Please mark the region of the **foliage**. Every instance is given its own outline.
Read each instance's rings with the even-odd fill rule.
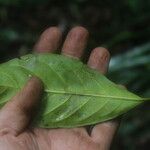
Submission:
[[[92,38],[89,43],[87,52],[89,53],[91,48],[92,48],[96,45],[103,45],[111,49],[111,53],[114,54],[118,53],[122,48],[122,52],[123,51],[132,47],[135,45],[144,43],[149,40],[150,34],[149,22],[150,18],[150,14],[149,10],[150,4],[149,0],[141,1],[143,0],[122,0],[124,1],[117,0],[115,5],[112,0],[99,1],[95,0],[91,1],[87,0],[71,0],[73,1],[66,0],[62,1],[58,0],[25,0],[12,0],[1,0],[0,3],[0,33],[1,49],[0,53],[4,61],[6,59],[6,55],[9,51],[10,56],[18,54],[18,52],[22,54],[26,52],[31,48],[40,32],[49,26],[58,25],[62,30],[66,32],[69,28],[75,25],[82,25],[88,28],[91,34]]]
[[[107,79],[106,77],[98,72],[91,69],[79,61],[75,59],[69,58],[65,56],[53,54],[40,54],[38,55],[26,55],[20,59],[16,59],[12,60],[7,63],[3,63],[0,67],[0,72],[1,76],[0,81],[1,105],[4,105],[7,101],[11,99],[12,95],[16,95],[18,89],[22,88],[25,83],[29,77],[33,75],[39,77],[43,81],[45,88],[45,94],[40,106],[38,115],[35,121],[37,126],[46,128],[67,127],[75,127],[95,124],[101,122],[114,118],[124,113],[138,105],[142,103],[144,99],[141,98],[129,92],[125,89],[121,88]]]
[[[108,76],[114,81],[118,83],[118,84],[122,84],[132,91],[137,93],[143,96],[150,96],[150,76],[149,78],[150,72],[150,43],[149,43],[144,44],[144,45],[136,47],[135,48],[128,51],[127,53],[118,55],[118,56],[113,57],[110,63],[110,71]],[[134,149],[139,150],[143,149],[146,150],[149,146],[149,141],[150,137],[149,126],[150,121],[149,110],[150,105],[146,103],[137,109],[124,116],[120,127],[115,146],[114,145],[114,150],[119,149],[136,150]]]
[[[87,49],[87,57],[89,56],[91,49],[96,46],[103,46],[108,47],[112,55],[123,53],[130,50],[131,54],[134,47],[142,52],[132,61],[132,57],[129,57],[130,53],[124,58],[122,54],[113,58],[113,63],[115,59],[118,64],[115,63],[111,65],[110,69],[116,66],[121,66],[116,70],[112,69],[109,78],[119,83],[124,84],[132,91],[144,96],[149,96],[149,89],[150,81],[148,60],[149,53],[147,44],[150,40],[150,30],[149,26],[150,14],[149,7],[150,9],[150,0],[116,0],[115,2],[111,0],[70,0],[5,0],[0,0],[0,61],[2,62],[23,54],[27,53],[32,47],[40,33],[46,28],[50,26],[57,25],[63,30],[65,35],[72,26],[78,25],[82,25],[89,29],[91,36],[90,42]],[[129,114],[125,117],[118,134],[117,142],[115,145],[115,150],[119,149],[126,150],[145,150],[149,149],[150,134],[149,126],[150,122],[149,113],[149,105],[144,104],[143,106]],[[126,70],[120,68],[123,63],[125,58],[130,70],[125,67]],[[142,53],[143,47],[147,47],[147,52]],[[144,60],[145,64],[140,64],[138,63]],[[128,64],[132,63],[132,67]],[[119,57],[123,58],[119,60]]]
[[[128,51],[127,53],[118,55],[112,58],[111,61],[110,66],[109,75],[111,78],[112,79],[119,84],[125,85],[127,87],[131,90],[140,94],[144,96],[146,96],[150,95],[150,87],[147,86],[148,83],[150,83],[150,76],[149,78],[150,72],[150,43],[148,43],[141,46],[137,47],[136,47],[133,49]]]

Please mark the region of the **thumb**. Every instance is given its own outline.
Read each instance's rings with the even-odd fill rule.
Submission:
[[[28,126],[33,112],[35,107],[36,107],[40,98],[42,91],[42,84],[40,80],[38,78],[34,77],[32,78],[31,78],[22,90],[6,104],[5,105],[1,110],[0,113],[0,135],[10,134],[17,135],[21,132]]]

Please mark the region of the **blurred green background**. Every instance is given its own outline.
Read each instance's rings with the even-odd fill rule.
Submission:
[[[17,56],[25,54],[31,51],[32,47],[40,34],[43,30],[50,26],[59,26],[64,32],[64,36],[70,28],[77,25],[82,25],[90,31],[90,40],[87,49],[87,57],[93,47],[100,46],[104,46],[108,48],[112,56],[108,77],[117,83],[125,85],[132,91],[144,97],[150,97],[150,1],[148,0],[94,0],[27,0],[0,0],[0,62],[3,62]],[[123,119],[112,149],[117,150],[150,150],[150,104],[146,103],[136,109],[131,111],[125,115]]]

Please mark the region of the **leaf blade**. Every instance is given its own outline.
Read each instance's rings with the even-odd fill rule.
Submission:
[[[117,116],[122,114],[127,111],[143,102],[142,98],[126,90],[119,87],[104,76],[98,72],[93,70],[89,68],[85,65],[77,60],[54,54],[32,54],[21,57],[21,59],[15,59],[1,65],[0,68],[0,88],[0,94],[4,86],[4,82],[7,86],[11,82],[11,86],[14,87],[15,93],[20,89],[21,89],[29,77],[33,75],[39,77],[43,82],[45,87],[45,91],[44,96],[41,102],[41,106],[39,112],[36,116],[34,122],[36,126],[48,128],[63,127],[71,127],[87,125],[93,124],[111,119]],[[8,93],[6,101],[13,96]],[[9,76],[3,76],[1,72],[6,72]],[[10,76],[16,83],[12,82],[9,77]],[[5,94],[2,95],[5,97]]]

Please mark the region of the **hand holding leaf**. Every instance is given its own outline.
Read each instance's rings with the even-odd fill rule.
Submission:
[[[33,54],[24,56],[20,59],[15,59],[1,65],[0,68],[1,79],[0,77],[1,96],[3,99],[1,102],[1,106],[10,99],[11,99],[12,95],[15,95],[17,91],[21,89],[30,76],[36,76],[42,80],[44,84],[45,90],[43,98],[41,102],[40,109],[36,117],[34,125],[45,128],[70,127],[75,127],[89,125],[94,124],[108,120],[116,117],[124,113],[138,105],[145,100],[136,95],[120,87],[113,83],[100,73],[88,67],[79,61],[68,57],[54,54]]]
[[[79,149],[86,150],[107,150],[109,149],[118,126],[118,122],[112,120],[95,125],[89,133],[85,127],[66,129],[47,129],[35,128],[29,129],[28,126],[30,122],[32,108],[38,103],[37,99],[40,93],[40,83],[37,79],[29,82],[20,94],[2,108],[0,114],[0,148],[4,149],[21,150],[35,149],[44,150],[53,150],[57,149],[66,150],[75,150]],[[89,85],[94,85],[98,82],[93,81],[92,73],[97,78],[102,77],[101,79],[110,83],[117,90],[121,90],[124,94],[126,93],[129,97],[134,97],[138,100],[132,101],[128,105],[133,106],[139,103],[141,98],[133,94],[126,91],[125,93],[115,85],[97,72],[90,69],[79,61],[55,55],[50,55],[49,57],[64,59],[69,62],[77,62],[77,67],[75,70],[81,69],[77,74],[81,74],[83,77],[83,71],[87,72],[86,80],[90,78],[89,84],[84,82],[87,88],[97,94],[94,95],[85,95],[89,90],[79,88],[75,89],[77,85],[76,83],[70,90],[67,85],[63,80],[61,83],[53,82],[54,88],[51,84],[46,84],[51,80],[48,75],[46,78],[45,70],[47,72],[49,66],[44,62],[38,64],[47,68],[40,68],[42,69],[35,68],[34,73],[32,69],[32,60],[34,65],[37,65],[36,60],[42,57],[48,57],[44,55],[35,56],[33,55],[28,55],[20,60],[16,59],[1,65],[0,66],[2,71],[0,74],[3,78],[0,83],[0,96],[1,107],[23,86],[30,76],[35,74],[41,70],[41,74],[44,80],[45,86],[48,85],[45,89],[45,96],[41,102],[42,105],[41,110],[37,115],[35,124],[40,125],[42,124],[47,127],[47,123],[52,126],[60,126],[64,125],[67,127],[77,124],[81,125],[77,117],[73,121],[69,126],[67,122],[65,123],[62,119],[66,120],[70,118],[73,113],[75,114],[81,110],[87,114],[78,114],[82,119],[96,110],[89,109],[89,111],[82,109],[85,108],[91,108],[89,104],[95,108],[99,108],[98,102],[103,103],[104,97],[103,97],[101,102],[97,98],[101,95],[96,95],[101,93]],[[82,27],[74,27],[69,33],[63,45],[61,54],[75,58],[80,59],[83,54],[88,38],[88,33],[86,29]],[[34,49],[38,52],[53,52],[59,47],[61,39],[61,33],[59,29],[55,27],[51,27],[45,31],[41,36]],[[109,60],[109,53],[105,48],[98,47],[93,49],[88,61],[88,66],[104,74],[105,74],[108,68]],[[57,99],[55,104],[54,98],[52,101],[52,106],[47,105],[48,99],[51,90],[52,94],[52,89],[56,92],[56,89],[66,91],[74,92],[77,94],[70,93],[74,97],[75,101]],[[50,121],[45,118],[46,124],[42,122],[42,114],[51,108],[52,113],[55,105],[55,109]],[[57,66],[56,64],[61,63],[58,59],[54,62],[54,60],[47,60],[47,61],[55,64],[58,68],[54,68],[60,70],[63,68]],[[100,106],[105,108],[103,113],[109,112],[110,106],[113,110],[113,105],[109,106],[107,111],[105,106],[108,102],[108,98],[106,102],[107,103]],[[54,70],[49,70],[50,74],[53,74],[53,77],[61,80]],[[65,97],[65,92],[60,94],[55,93],[53,98]],[[109,95],[116,94],[109,90],[109,93],[102,93],[105,95]],[[114,108],[115,111],[110,113],[112,118],[118,109]],[[9,71],[1,66],[9,66]],[[73,76],[69,79],[73,83],[74,81]],[[92,119],[101,119],[98,116],[93,114],[96,118]],[[81,86],[82,82],[77,80],[77,83]],[[86,120],[83,120],[82,123],[90,123]],[[98,83],[95,88],[101,88]],[[58,116],[63,112],[64,116]],[[88,120],[93,124],[93,120]],[[85,97],[89,98],[86,102]],[[58,117],[55,121],[55,115]],[[69,67],[66,66],[69,70],[70,66],[68,63]],[[67,72],[65,71],[66,75],[69,76]],[[66,109],[67,105],[70,109]],[[70,117],[68,112],[71,112]],[[102,115],[101,118],[105,119]],[[22,68],[26,66],[28,68]],[[93,99],[90,97],[96,97]],[[80,101],[81,98],[84,101]],[[117,105],[117,100],[115,100],[115,101]],[[12,110],[12,106],[15,108]],[[29,60],[30,64],[27,63]],[[76,79],[80,77],[75,77]],[[78,98],[76,102],[76,97]],[[127,108],[123,110],[127,110]],[[64,111],[57,111],[62,110]]]

